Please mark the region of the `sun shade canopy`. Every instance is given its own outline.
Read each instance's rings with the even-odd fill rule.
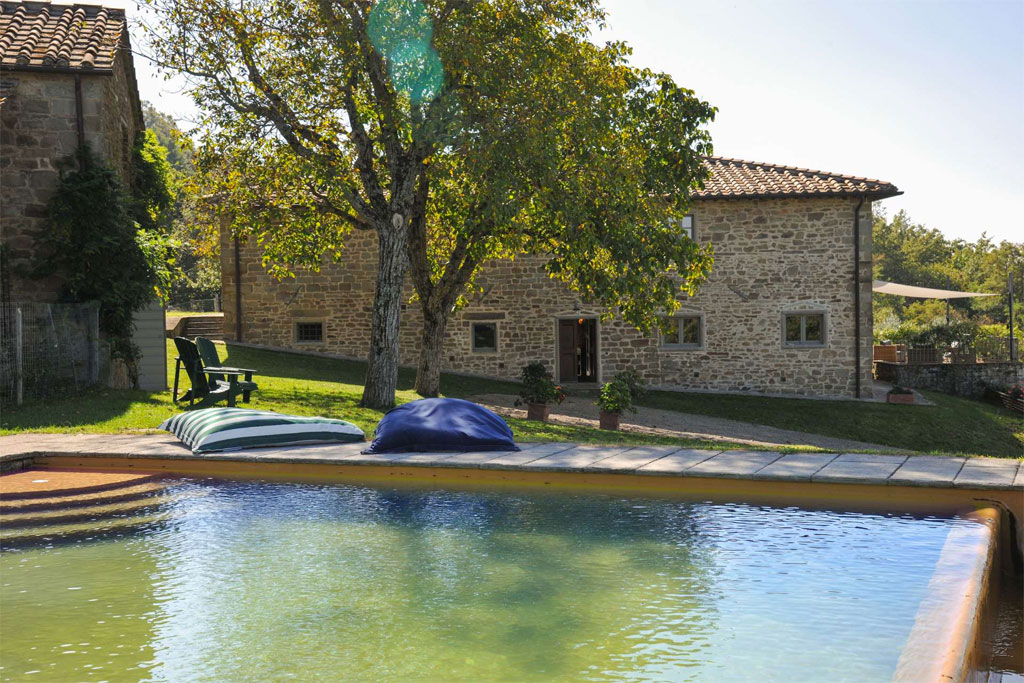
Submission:
[[[888,282],[880,280],[873,280],[873,292],[914,298],[951,299],[996,296],[996,294],[988,293],[966,292],[920,287]]]

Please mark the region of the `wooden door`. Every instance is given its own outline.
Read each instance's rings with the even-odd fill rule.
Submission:
[[[558,320],[558,347],[559,369],[559,382],[565,382],[576,381],[577,375],[577,361],[576,354],[578,346],[577,339],[577,320]]]

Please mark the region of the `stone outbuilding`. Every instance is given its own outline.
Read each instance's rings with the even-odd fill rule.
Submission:
[[[693,240],[714,246],[715,262],[709,279],[694,297],[680,296],[681,308],[668,320],[670,332],[644,335],[620,319],[601,320],[607,309],[579,297],[544,272],[542,257],[523,257],[486,263],[479,280],[483,290],[448,323],[443,370],[497,378],[517,378],[522,365],[541,360],[563,382],[604,382],[619,370],[636,369],[654,386],[679,389],[836,397],[870,396],[872,387],[872,202],[899,194],[897,187],[884,181],[763,163],[709,156],[710,180],[694,195],[693,210],[683,223]],[[235,244],[227,230],[221,236],[222,283],[226,334],[244,342],[364,358],[368,348],[377,250],[375,233],[356,231],[348,237],[342,263],[324,263],[319,273],[300,271],[295,279],[278,282],[263,272],[260,251],[254,244]],[[401,319],[401,363],[415,366],[418,356],[421,317],[418,304],[408,304]]]
[[[40,280],[29,275],[37,256],[37,240],[46,228],[49,206],[58,184],[58,165],[72,156],[78,147],[86,143],[114,169],[126,186],[131,184],[132,156],[136,138],[145,128],[124,10],[93,5],[3,1],[0,16],[0,243],[6,251],[4,272],[0,276],[4,305],[9,308],[23,304],[26,310],[58,301],[62,280],[59,274]],[[157,301],[150,308],[137,314],[135,339],[143,354],[139,363],[140,387],[150,389],[166,388],[166,356],[163,337],[163,308]]]
[[[49,202],[57,186],[57,164],[71,156],[79,145],[87,142],[128,183],[130,179],[132,151],[136,135],[145,129],[124,11],[92,5],[64,5],[45,2],[3,2],[0,16],[0,215],[0,231],[8,252],[10,297],[12,301],[53,301],[61,288],[59,278],[40,281],[22,276],[35,256],[35,238],[44,228]]]

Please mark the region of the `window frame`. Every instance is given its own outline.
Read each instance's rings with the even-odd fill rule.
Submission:
[[[325,324],[323,320],[295,320],[293,324],[294,343],[304,345],[314,345],[323,344],[326,338],[325,329]],[[307,339],[302,339],[299,330],[302,325],[319,325],[320,331],[320,338],[315,340]]]
[[[470,344],[472,353],[489,354],[497,354],[499,346],[499,326],[498,321],[492,320],[484,320],[482,321],[472,321],[470,325]],[[475,329],[477,325],[494,327],[494,344],[493,348],[489,347],[478,347],[476,344],[476,338]]]
[[[828,342],[829,311],[825,309],[805,309],[783,310],[781,314],[781,342],[783,348],[790,349],[827,348]],[[821,340],[806,340],[807,320],[811,316],[821,316]],[[787,320],[791,317],[800,317],[800,341],[790,341],[787,337]]]
[[[661,316],[664,318],[670,318],[676,320],[677,329],[681,340],[682,328],[682,321],[686,319],[696,319],[698,322],[698,341],[695,343],[686,343],[681,341],[674,343],[665,342],[665,334],[659,330],[658,333],[659,345],[659,349],[669,351],[697,351],[704,350],[706,346],[706,321],[704,312],[692,311],[687,311],[683,310],[667,316]]]
[[[690,220],[689,232],[687,236],[693,241],[697,242],[697,223],[695,215],[692,211],[680,219],[680,227],[684,232],[688,229],[685,226],[686,219]]]

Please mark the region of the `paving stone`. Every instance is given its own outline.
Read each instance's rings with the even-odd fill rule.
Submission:
[[[548,443],[543,445],[523,451],[503,454],[499,453],[492,453],[492,457],[480,463],[479,468],[516,468],[538,459],[577,447],[576,443]]]
[[[625,472],[631,472],[641,467],[680,450],[677,446],[641,446],[632,448],[621,453],[592,463],[584,467],[584,471]]]
[[[638,474],[663,475],[668,474],[684,474],[688,469],[701,462],[718,455],[722,451],[699,449],[681,449],[672,453],[639,468],[634,471]]]
[[[926,486],[951,486],[967,458],[936,456],[911,456],[906,461],[889,479],[889,484],[900,484]]]
[[[625,446],[608,446],[583,445],[522,464],[522,469],[536,470],[559,471],[565,470],[574,471],[582,470],[586,465],[626,452],[629,448]]]
[[[843,453],[837,458],[837,462],[843,463],[860,462],[883,463],[896,463],[901,464],[905,462],[908,456],[865,453]]]
[[[846,459],[840,456],[827,465],[821,470],[810,478],[812,482],[858,483],[885,484],[890,476],[906,461],[906,456],[887,456],[877,455],[870,458],[861,457]]]
[[[459,454],[448,451],[446,452],[422,453],[411,453],[399,458],[393,460],[391,464],[398,466],[403,465],[433,465]],[[501,452],[492,452],[492,455],[510,454],[514,451],[503,451]]]
[[[966,462],[972,467],[985,467],[1012,468],[1015,463],[1019,465],[1020,461],[1014,459],[989,457],[969,457]]]
[[[810,481],[812,476],[837,458],[838,454],[830,453],[795,453],[786,455],[753,474],[751,478],[775,480]]]
[[[954,487],[961,488],[1006,488],[1013,487],[1020,465],[1019,461],[1004,460],[1001,465],[995,463],[999,461],[988,459],[977,459],[984,462],[975,462],[975,458],[970,458],[965,464],[953,482]]]
[[[686,476],[704,476],[737,478],[748,477],[783,457],[779,452],[733,451],[725,451],[686,470]]]
[[[382,453],[372,454],[356,453],[356,454],[339,458],[338,461],[347,464],[387,464],[394,460],[410,455],[409,453]]]

